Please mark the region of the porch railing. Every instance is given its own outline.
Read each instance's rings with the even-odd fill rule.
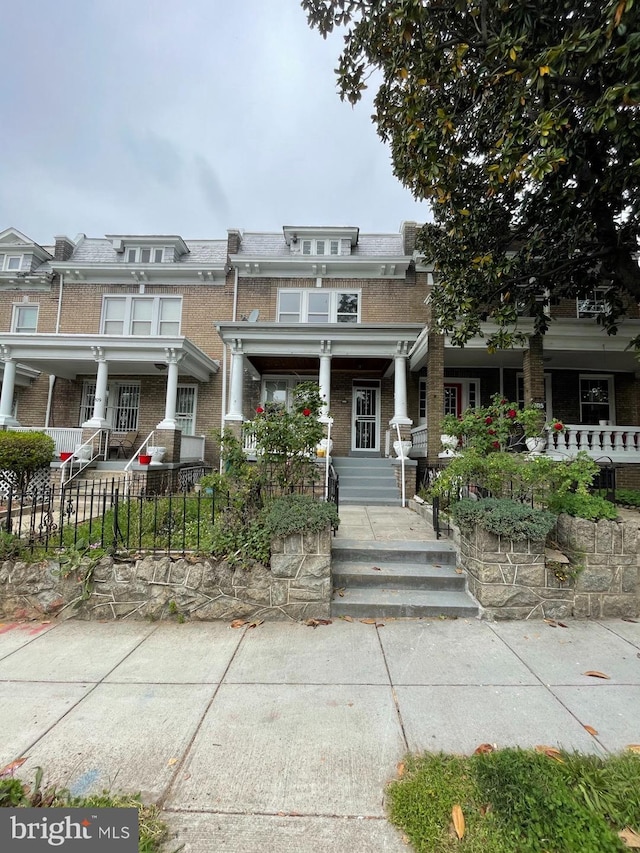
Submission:
[[[55,443],[56,456],[63,452],[73,452],[82,442],[82,428],[61,427],[57,428],[46,427],[30,427],[18,426],[9,428],[15,431],[28,432],[42,432],[51,437]]]
[[[195,436],[181,434],[180,462],[193,460],[200,461],[204,459],[205,441],[205,435]]]
[[[554,432],[552,428],[547,430],[548,436],[547,452],[569,456],[573,456],[580,451],[585,451],[590,456],[596,459],[603,456],[608,457],[615,462],[640,462],[640,426],[625,426],[621,425],[611,426],[597,425],[565,424],[565,432]]]
[[[410,452],[410,456],[415,457],[426,457],[427,453],[427,443],[428,439],[427,424],[421,424],[411,430],[412,447]]]

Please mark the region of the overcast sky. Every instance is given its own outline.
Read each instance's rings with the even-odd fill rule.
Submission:
[[[56,234],[101,236],[107,233],[175,233],[187,238],[223,238],[228,227],[278,231],[284,224],[355,225],[366,231],[397,231],[403,219],[426,220],[429,208],[417,204],[392,174],[389,151],[379,140],[371,120],[371,98],[353,108],[338,98],[334,73],[342,37],[325,40],[309,27],[297,0],[21,0],[4,5],[0,33],[0,154],[0,230],[13,225],[38,242],[50,243]]]

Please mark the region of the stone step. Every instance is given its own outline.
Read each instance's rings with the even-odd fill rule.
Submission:
[[[345,589],[342,595],[335,593],[331,606],[331,616],[351,616],[361,618],[422,617],[476,617],[479,609],[467,593],[461,591],[415,590],[394,589],[367,587],[368,588]]]
[[[438,540],[430,541],[378,540],[345,539],[336,539],[332,544],[332,561],[340,560],[362,562],[380,561],[397,563],[444,564],[456,564],[456,551],[453,545]]]
[[[361,497],[345,496],[340,491],[340,506],[388,506],[401,507],[401,500],[399,493],[394,497],[375,497],[369,496],[365,498]]]
[[[398,589],[464,590],[466,580],[463,574],[457,572],[451,564],[397,563],[379,561],[359,562],[344,560],[332,560],[333,583],[335,588],[384,587]]]

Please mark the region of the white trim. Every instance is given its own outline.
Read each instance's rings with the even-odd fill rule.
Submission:
[[[304,323],[324,323],[320,320],[309,321],[309,303],[313,295],[322,294],[328,296],[328,303],[327,324],[355,325],[361,322],[362,292],[359,288],[317,288],[282,288],[278,289],[277,310],[277,322],[281,323],[280,317],[284,313],[288,318],[294,315],[299,317],[298,321],[287,319],[285,323],[297,322]],[[357,311],[354,316],[343,312],[343,316],[353,316],[356,320],[347,322],[338,320],[339,297],[355,295],[357,298]],[[290,294],[299,294],[298,311],[282,311],[281,307],[282,297]]]
[[[616,421],[615,400],[615,385],[613,373],[604,373],[600,374],[592,373],[589,374],[583,373],[578,374],[578,397],[580,416],[580,422],[584,424],[584,419],[582,415],[583,406],[582,399],[581,386],[582,380],[606,380],[608,383],[609,408],[608,419],[611,424],[615,425]]]
[[[381,404],[381,384],[379,380],[354,380],[352,382],[352,409],[351,448],[352,452],[356,453],[375,452],[380,452]],[[360,388],[368,390],[374,389],[376,393],[375,430],[375,446],[368,448],[356,448],[356,439],[356,390]]]
[[[39,313],[39,303],[35,302],[22,302],[20,303],[14,303],[12,307],[12,315],[11,330],[13,333],[28,334],[37,332]],[[21,311],[21,310],[28,309],[35,309],[35,326],[31,326],[27,327],[23,325],[22,326],[18,324],[18,317]]]
[[[147,245],[132,245],[124,247],[125,263],[144,264],[156,264],[163,263],[165,258],[165,251],[167,247],[171,251],[170,247]],[[149,258],[142,257],[143,252],[149,252]],[[158,260],[158,253],[160,256]],[[133,253],[133,259],[131,256]]]
[[[177,331],[173,331],[169,334],[180,334],[182,316],[183,300],[182,295],[154,295],[132,294],[127,295],[115,294],[104,294],[102,298],[102,305],[100,327],[101,334],[114,334],[143,336],[164,336],[159,324],[166,322],[176,322],[174,321],[163,321],[161,317],[161,306],[163,302],[174,301],[179,302],[180,310]],[[136,320],[133,315],[134,304],[142,302],[151,303],[152,309],[151,317],[149,321],[150,329],[148,333],[133,332],[133,322],[147,322],[140,320]],[[124,303],[123,321],[107,318],[105,313],[107,302]],[[105,331],[107,322],[114,323],[122,322],[122,331]]]

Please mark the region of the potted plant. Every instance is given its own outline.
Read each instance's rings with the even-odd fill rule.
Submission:
[[[64,451],[59,454],[61,462],[65,462],[73,456],[73,452],[69,451]]]

